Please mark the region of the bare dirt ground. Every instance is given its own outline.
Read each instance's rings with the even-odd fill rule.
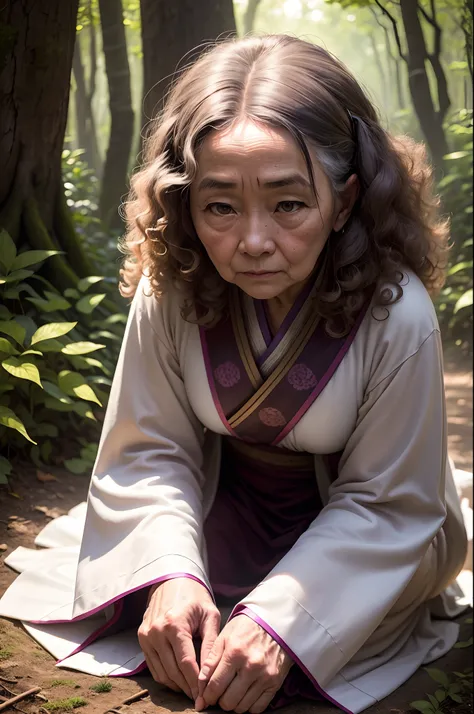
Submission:
[[[36,714],[57,711],[61,713],[80,705],[80,701],[71,698],[83,698],[83,711],[98,714],[109,712],[137,714],[155,714],[157,707],[164,712],[182,712],[193,711],[192,702],[185,697],[163,689],[147,676],[107,680],[111,686],[110,691],[97,693],[90,689],[101,680],[77,672],[57,668],[51,656],[31,640],[20,624],[0,618],[0,711],[3,702],[11,697],[34,687],[40,687],[39,696],[34,695],[18,703],[16,710],[28,714]],[[54,471],[57,481],[38,481],[36,469],[26,466],[11,481],[11,491],[0,489],[0,595],[16,576],[2,562],[4,556],[20,545],[33,548],[34,538],[50,518],[63,514],[86,497],[87,479],[59,470]],[[471,472],[473,467],[472,444],[472,370],[469,364],[457,365],[446,355],[446,389],[449,430],[449,449],[457,467]],[[433,693],[437,686],[424,671],[419,671],[409,682],[380,704],[367,710],[367,714],[404,714],[411,711],[408,702],[425,698],[425,692]],[[471,665],[472,647],[456,649],[433,665],[447,672],[461,671]],[[336,714],[339,710],[334,706],[325,704],[317,705],[302,702],[286,709],[295,714]],[[442,711],[466,714],[474,712],[471,704],[458,704],[453,703]],[[467,614],[459,618],[462,625],[461,640],[467,640],[472,634],[472,625],[465,622]],[[122,703],[143,689],[149,690],[149,695],[128,705]],[[12,705],[8,711],[16,711]]]

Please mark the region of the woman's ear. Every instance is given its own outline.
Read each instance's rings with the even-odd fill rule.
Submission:
[[[360,185],[359,180],[356,174],[352,174],[347,180],[344,187],[340,193],[338,199],[338,209],[332,231],[337,232],[341,230],[349,218],[360,191]]]

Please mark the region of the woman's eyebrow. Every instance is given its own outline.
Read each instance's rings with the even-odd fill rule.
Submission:
[[[296,173],[285,176],[261,182],[258,178],[257,181],[258,185],[266,188],[273,189],[295,185],[299,185],[307,189],[311,189],[311,183],[301,174]],[[238,184],[236,181],[229,181],[209,176],[202,179],[198,186],[198,191],[213,190],[217,189],[221,190],[237,188]]]

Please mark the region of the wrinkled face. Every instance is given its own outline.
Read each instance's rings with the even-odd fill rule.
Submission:
[[[224,280],[235,284],[252,297],[260,299],[288,298],[303,285],[312,272],[331,231],[342,227],[338,202],[334,200],[328,180],[312,154],[314,178],[318,197],[313,193],[304,156],[297,144],[287,131],[244,120],[228,129],[214,131],[207,136],[197,156],[198,172],[190,191],[191,214],[196,231],[214,265]]]

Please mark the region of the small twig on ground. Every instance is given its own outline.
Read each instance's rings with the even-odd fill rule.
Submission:
[[[22,714],[28,714],[23,710],[18,707],[19,706],[14,705],[13,704],[13,709],[16,711],[20,712]],[[0,695],[0,703],[3,702],[9,701],[10,700],[6,697]]]
[[[144,689],[131,696],[126,699],[120,704],[125,705],[132,703],[149,695],[149,691],[146,689]]]
[[[120,710],[121,707],[132,703],[149,695],[149,691],[146,689],[144,689],[131,696],[127,698],[118,704],[113,707],[106,710],[105,714],[123,714]]]
[[[22,693],[17,695],[10,699],[0,704],[0,711],[5,710],[17,702],[21,701],[26,698],[39,692],[42,689],[39,687],[34,687]]]
[[[18,680],[16,679],[12,679],[6,678],[2,676],[0,676],[0,681],[1,681],[13,684],[14,683],[18,683]]]

